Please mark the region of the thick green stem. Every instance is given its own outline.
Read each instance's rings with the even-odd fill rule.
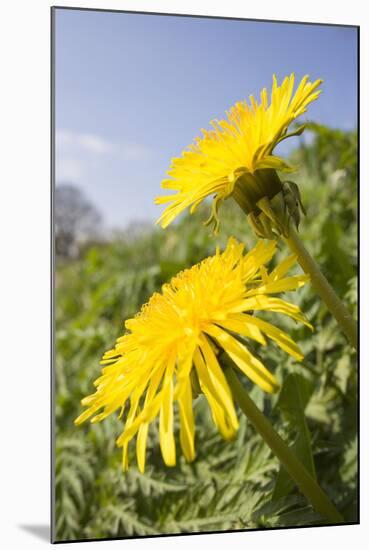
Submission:
[[[298,261],[303,270],[310,276],[311,282],[317,292],[325,303],[327,307],[343,330],[352,346],[357,350],[357,324],[320,270],[318,265],[309,253],[300,239],[291,222],[289,229],[289,237],[282,237],[293,253],[297,255]]]
[[[333,504],[308,471],[299,461],[288,446],[281,438],[266,418],[256,406],[243,387],[231,366],[225,366],[225,373],[233,395],[236,401],[244,413],[267,444],[280,461],[290,476],[317,512],[334,524],[340,523],[344,523],[344,519]]]

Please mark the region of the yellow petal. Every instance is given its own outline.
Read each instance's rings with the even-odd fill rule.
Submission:
[[[176,462],[175,444],[173,430],[173,382],[171,378],[166,388],[163,391],[163,397],[160,410],[159,429],[160,447],[164,461],[167,466],[174,466]]]
[[[131,404],[129,412],[127,418],[125,429],[131,425],[134,419],[137,410],[138,404],[138,399],[133,396],[131,400]],[[127,471],[129,466],[128,457],[128,448],[129,440],[128,440],[123,444],[122,455],[122,465],[123,471]]]
[[[147,438],[148,434],[149,422],[141,422],[138,432],[137,441],[136,451],[138,466],[141,473],[144,473],[145,468],[146,448]],[[144,406],[143,411],[143,416],[147,415],[151,403],[159,385],[162,376],[163,370],[163,365],[154,371],[153,376],[150,383],[146,394]]]
[[[211,346],[210,345],[205,335],[200,335],[200,348],[203,353],[204,359],[212,386],[214,389],[219,400],[222,404],[224,409],[227,413],[231,424],[236,431],[238,428],[238,421],[233,402],[232,394],[229,387],[223,372],[219,365],[218,361]]]
[[[297,275],[278,280],[273,281],[262,285],[255,289],[250,290],[246,294],[246,296],[250,296],[259,294],[278,293],[294,290],[303,286],[309,281],[309,275]]]
[[[248,351],[241,343],[226,332],[217,327],[213,326],[205,330],[214,337],[229,356],[245,375],[258,385],[265,391],[269,393],[274,393],[279,390],[279,385],[275,377],[265,368],[263,364]]]
[[[260,169],[272,169],[287,172],[287,173],[292,172],[296,170],[296,168],[292,166],[288,163],[279,157],[272,155],[268,155],[270,156],[265,156],[259,160],[255,162],[254,168],[255,170]]]
[[[187,461],[192,462],[195,458],[195,447],[194,442],[195,428],[192,401],[192,394],[191,383],[189,380],[185,380],[181,383],[184,387],[180,393],[180,397],[178,398],[180,419],[180,441],[182,450]]]
[[[263,345],[265,345],[266,341],[258,327],[254,323],[250,322],[241,314],[235,314],[230,318],[217,322],[217,326],[218,325],[228,330],[254,340],[258,342]]]
[[[158,413],[161,407],[162,401],[164,396],[163,392],[168,383],[171,378],[173,369],[173,365],[166,372],[162,388],[160,392],[155,395],[165,368],[165,364],[161,364],[155,373],[155,376],[153,377],[149,386],[143,409],[129,425],[127,420],[124,430],[117,440],[117,446],[122,446],[133,437],[134,437],[142,423],[146,423],[149,424]]]
[[[291,255],[286,258],[270,273],[269,277],[270,281],[275,281],[281,279],[292,267],[296,263],[297,257],[296,255]]]
[[[223,408],[214,391],[204,360],[200,351],[197,349],[194,355],[194,362],[201,388],[209,404],[213,420],[215,424],[225,439],[232,439],[236,432],[235,427],[231,425],[228,419],[227,411]]]
[[[313,329],[312,325],[308,321],[297,306],[279,298],[271,297],[263,295],[257,295],[246,299],[231,309],[230,314],[254,310],[255,311],[262,310],[282,313],[306,325],[311,329]]]
[[[95,411],[93,410],[95,409],[91,408],[86,410],[82,413],[74,420],[74,424],[77,425],[79,425],[86,421],[89,417],[93,415]]]
[[[142,423],[139,429],[137,438],[136,449],[137,461],[140,472],[144,473],[145,469],[146,447],[148,433],[149,423]]]
[[[242,260],[243,274],[243,280],[246,282],[254,276],[258,271],[260,266],[265,264],[269,262],[274,255],[276,250],[276,241],[267,241],[259,240],[254,248],[246,254]]]
[[[227,440],[233,440],[236,434],[236,429],[231,424],[225,410],[221,407],[219,403],[210,392],[209,394],[205,394],[210,407],[211,412],[213,420],[216,426],[220,432],[223,438]]]
[[[303,354],[298,346],[287,333],[269,323],[254,316],[253,317],[246,314],[244,314],[245,320],[258,326],[267,336],[275,341],[282,349],[288,353],[298,361],[302,361],[303,357]]]

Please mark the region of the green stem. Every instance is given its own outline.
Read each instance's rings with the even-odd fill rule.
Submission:
[[[293,253],[297,255],[298,261],[303,270],[310,276],[311,282],[315,289],[322,299],[346,335],[351,345],[357,350],[357,324],[320,270],[319,266],[309,253],[302,242],[292,224],[290,222],[289,231],[289,237],[282,237]]]
[[[281,438],[267,419],[256,406],[241,384],[236,374],[230,366],[225,366],[225,374],[235,399],[244,413],[280,461],[292,479],[312,505],[316,511],[333,523],[344,523],[344,519],[330,500],[307,470],[296,457],[288,446]]]

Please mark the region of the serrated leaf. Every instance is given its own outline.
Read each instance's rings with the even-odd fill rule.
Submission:
[[[288,424],[289,431],[296,434],[295,439],[291,447],[292,450],[316,480],[316,475],[314,461],[311,448],[311,438],[305,415],[305,409],[309,401],[313,391],[313,384],[301,375],[292,373],[287,376],[282,387],[276,407],[279,408]],[[288,495],[294,486],[294,483],[281,465],[277,478],[272,497],[274,501],[278,500]]]

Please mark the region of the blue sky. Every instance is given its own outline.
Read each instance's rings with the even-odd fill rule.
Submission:
[[[356,126],[357,112],[357,57],[356,28],[198,18],[157,16],[136,14],[56,9],[56,181],[77,184],[99,209],[108,227],[123,227],[134,221],[151,221],[158,217],[161,209],[153,204],[172,157],[178,155],[213,118],[223,118],[225,110],[237,101],[259,93],[264,86],[270,88],[273,72],[280,79],[294,71],[298,79],[308,73],[312,79],[324,78],[323,92],[318,101],[311,105],[305,118],[347,130]]]

